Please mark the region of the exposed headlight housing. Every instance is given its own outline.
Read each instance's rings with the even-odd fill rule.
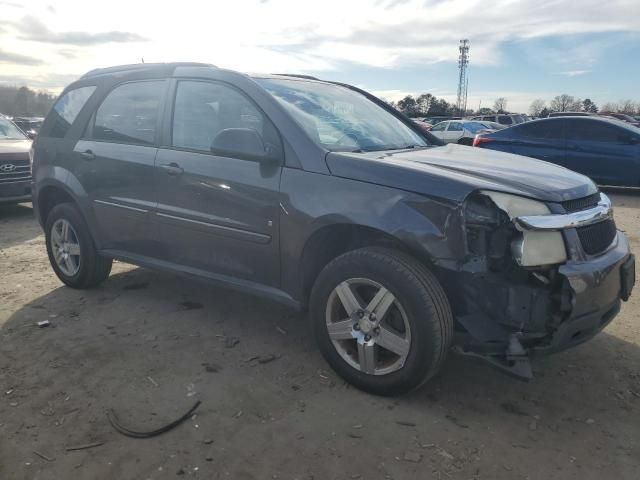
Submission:
[[[511,250],[515,260],[521,266],[526,267],[545,266],[563,263],[568,259],[562,233],[558,231],[533,231],[517,228],[522,232],[520,236],[512,241]],[[550,210],[544,203],[526,198],[500,192],[482,191],[480,192],[490,198],[496,206],[506,213],[512,221],[518,216],[543,215],[551,215]]]

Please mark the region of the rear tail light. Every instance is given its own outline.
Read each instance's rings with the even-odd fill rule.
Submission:
[[[472,146],[474,147],[478,147],[485,143],[489,143],[489,142],[493,141],[493,139],[488,137],[484,137],[479,135],[475,135],[473,143]]]

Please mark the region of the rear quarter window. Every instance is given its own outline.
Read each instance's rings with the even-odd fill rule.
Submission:
[[[557,120],[547,120],[525,123],[513,128],[518,136],[521,137],[537,139],[545,139],[549,140],[554,139],[563,139],[563,122],[562,118]]]
[[[41,135],[56,138],[63,138],[67,133],[80,112],[95,90],[96,86],[84,86],[66,92],[57,100],[48,116],[47,128]]]

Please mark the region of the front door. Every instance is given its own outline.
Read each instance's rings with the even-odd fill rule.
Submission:
[[[251,129],[257,132],[266,147],[282,159],[281,141],[275,127],[253,101],[242,92],[227,84],[210,81],[180,80],[173,84],[173,111],[168,113],[171,132],[166,141],[167,145],[158,151],[155,176],[158,193],[158,206],[157,217],[164,260],[185,267],[273,286],[279,286],[279,190],[281,163],[265,163],[212,152],[212,146],[220,138],[236,131]]]
[[[108,94],[98,108],[88,127],[86,135],[75,145],[76,169],[79,180],[86,192],[90,203],[90,210],[97,227],[97,238],[100,248],[147,255],[151,253],[155,245],[151,222],[151,215],[157,202],[153,177],[155,169],[156,137],[160,106],[168,82],[164,80],[128,82],[118,86]]]

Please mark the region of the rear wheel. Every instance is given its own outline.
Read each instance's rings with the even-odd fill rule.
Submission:
[[[453,320],[448,302],[438,281],[426,267],[408,255],[395,250],[378,248],[365,248],[343,254],[326,266],[319,276],[312,291],[311,312],[315,332],[319,347],[328,363],[346,380],[365,391],[382,395],[391,395],[406,392],[422,384],[438,371],[450,346],[453,328]]]
[[[53,269],[60,280],[67,285],[74,288],[83,289],[90,288],[97,285],[106,279],[111,271],[112,259],[98,255],[92,237],[84,219],[76,206],[70,203],[63,203],[55,206],[48,215],[45,226],[46,243],[48,256]]]

